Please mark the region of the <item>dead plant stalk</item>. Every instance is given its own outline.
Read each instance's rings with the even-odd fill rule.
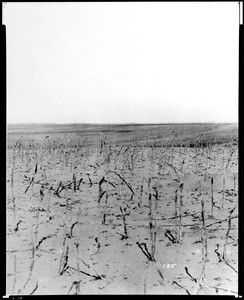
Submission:
[[[213,214],[214,201],[213,192],[213,177],[211,177],[211,213]]]
[[[202,243],[202,268],[198,281],[197,295],[200,291],[205,285],[205,276],[206,278],[205,272],[206,268],[206,264],[208,260],[207,240],[207,236],[205,222],[205,215],[204,204],[204,200],[202,196],[201,201],[201,206],[202,210],[201,212],[202,218],[203,230],[201,239]]]
[[[149,194],[149,224],[151,243],[151,256],[153,261],[155,261],[156,243],[157,230],[156,225],[156,201],[158,200],[153,201],[151,191],[151,186],[150,188],[151,182],[151,178],[149,178],[149,182],[148,184],[150,193]],[[153,206],[154,203],[154,208]]]
[[[226,239],[225,241],[223,254],[222,256],[225,261],[227,258],[227,249],[229,237],[229,235],[231,228],[231,221],[232,217],[231,219],[232,214],[234,211],[237,205],[237,203],[232,210],[230,212],[228,220],[228,228],[226,234]]]

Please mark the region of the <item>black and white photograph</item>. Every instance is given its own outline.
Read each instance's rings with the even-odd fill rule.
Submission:
[[[2,2],[2,22],[6,29],[6,296],[45,295],[226,295],[239,296],[239,228],[239,196],[238,118],[239,110],[239,28],[242,23],[242,2],[177,2],[144,1],[140,2]]]

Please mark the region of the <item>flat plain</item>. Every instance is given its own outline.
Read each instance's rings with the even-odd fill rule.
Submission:
[[[161,294],[238,295],[238,125],[218,123],[192,124],[128,124],[124,125],[78,124],[28,124],[8,125],[7,140],[7,229],[7,295],[92,294]]]

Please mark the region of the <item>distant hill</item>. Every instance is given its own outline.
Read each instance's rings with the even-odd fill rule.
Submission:
[[[187,146],[194,144],[198,141],[202,143],[225,143],[233,141],[238,142],[238,123],[185,123],[173,124],[166,123],[168,124],[8,124],[7,129],[7,146],[10,147],[19,139],[29,139],[40,140],[49,135],[49,138],[56,139],[61,139],[64,143],[75,144],[79,140],[85,139],[89,140],[89,144],[96,145],[100,140],[105,138],[113,144],[118,144],[129,143],[132,141],[136,141],[138,145],[145,145],[148,143],[153,143],[157,146],[168,145],[181,146],[179,145]]]

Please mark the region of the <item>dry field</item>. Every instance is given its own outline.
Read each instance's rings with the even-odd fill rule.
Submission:
[[[236,124],[120,125],[8,125],[7,174],[7,295],[73,294],[171,294],[238,295],[238,129]]]

